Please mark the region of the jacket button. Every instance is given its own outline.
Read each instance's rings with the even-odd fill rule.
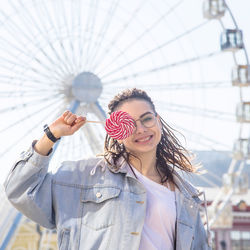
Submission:
[[[144,201],[136,201],[136,203],[143,204],[144,204]]]
[[[96,195],[97,198],[99,198],[103,195],[99,192],[97,192]]]
[[[131,232],[132,235],[139,235],[139,232]]]

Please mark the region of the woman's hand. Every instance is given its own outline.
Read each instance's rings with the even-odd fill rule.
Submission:
[[[72,135],[81,127],[86,123],[86,117],[80,116],[78,116],[73,113],[69,111],[65,111],[63,114],[50,125],[49,126],[50,130],[55,137],[58,138],[64,136]]]

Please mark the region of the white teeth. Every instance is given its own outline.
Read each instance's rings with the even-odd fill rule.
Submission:
[[[139,142],[143,142],[149,140],[151,136],[147,137],[143,139],[137,140]]]

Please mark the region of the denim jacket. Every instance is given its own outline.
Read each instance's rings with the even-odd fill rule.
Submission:
[[[50,156],[42,156],[35,152],[32,145],[28,150],[23,152],[14,164],[4,184],[7,196],[11,203],[23,214],[44,227],[52,229],[56,228],[58,236],[58,246],[60,250],[68,249],[77,250],[128,250],[138,250],[146,211],[146,188],[132,175],[131,171],[127,171],[128,165],[124,162],[119,170],[115,170],[102,158],[98,158],[76,161],[66,161],[54,172],[48,171]],[[204,228],[199,211],[203,208],[202,202],[199,198],[199,192],[189,183],[182,178],[174,170],[174,180],[178,188],[175,188],[176,202],[176,214],[175,249],[180,250],[196,249],[195,250],[210,249],[208,233]]]

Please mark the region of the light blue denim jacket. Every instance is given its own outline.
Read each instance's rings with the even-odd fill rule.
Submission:
[[[22,213],[32,220],[47,228],[57,228],[59,250],[69,249],[74,250],[138,250],[146,211],[146,191],[143,185],[132,175],[131,171],[127,171],[127,163],[122,163],[121,168],[117,171],[105,162],[103,158],[98,158],[76,161],[67,161],[62,163],[58,170],[53,173],[48,171],[50,156],[42,156],[35,152],[32,146],[28,150],[22,153],[13,166],[4,184],[7,196],[11,203]],[[178,187],[175,192],[176,198],[176,250],[183,250],[193,249],[197,250],[211,249],[208,243],[208,234],[205,230],[199,213],[202,201],[198,197],[199,193],[194,187],[174,172],[174,179]]]

